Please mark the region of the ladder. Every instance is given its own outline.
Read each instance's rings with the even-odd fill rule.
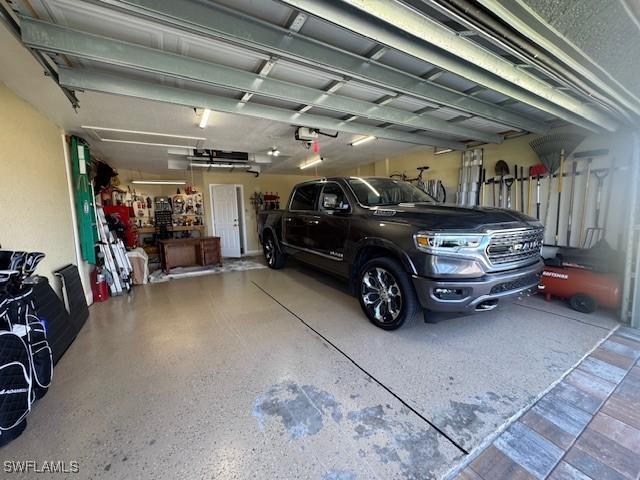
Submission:
[[[634,133],[631,137],[633,142],[631,160],[631,169],[629,191],[629,207],[628,226],[626,238],[626,251],[623,294],[621,309],[621,319],[636,328],[640,328],[640,188],[637,180],[640,176],[640,134]]]
[[[99,247],[104,257],[104,263],[112,278],[112,282],[109,286],[112,295],[118,295],[130,290],[131,286],[131,281],[130,276],[132,268],[128,258],[126,255],[126,250],[121,239],[114,237],[113,233],[109,230],[103,208],[99,205],[96,209],[97,224],[99,237]]]

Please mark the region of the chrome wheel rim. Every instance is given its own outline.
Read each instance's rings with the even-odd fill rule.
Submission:
[[[274,246],[274,245],[272,240],[268,240],[265,244],[264,249],[264,254],[268,264],[273,265],[275,257]]]
[[[401,290],[395,278],[390,272],[383,268],[379,267],[375,267],[366,271],[362,277],[361,286],[361,296],[363,304],[372,317],[382,323],[390,323],[396,320],[400,314],[403,302]]]

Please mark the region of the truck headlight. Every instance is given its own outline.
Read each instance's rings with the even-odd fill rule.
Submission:
[[[430,253],[442,252],[451,253],[455,253],[471,249],[475,250],[481,247],[485,235],[477,234],[453,234],[429,232],[420,232],[414,235],[415,244],[418,249]]]

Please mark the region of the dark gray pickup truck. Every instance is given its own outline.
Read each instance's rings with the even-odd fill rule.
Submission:
[[[382,177],[339,177],[304,182],[294,187],[285,210],[263,211],[258,216],[259,234],[268,266],[275,269],[282,268],[290,256],[346,279],[370,321],[381,328],[393,330],[413,320],[420,309],[424,309],[426,322],[429,317],[428,311],[487,311],[496,307],[499,301],[526,293],[537,286],[543,265],[540,255],[543,239],[543,228],[537,220],[512,210],[439,204],[424,192],[409,183]]]

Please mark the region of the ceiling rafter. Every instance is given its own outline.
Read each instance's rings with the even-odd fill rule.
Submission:
[[[154,21],[158,21],[186,31],[216,38],[262,52],[275,55],[318,68],[340,73],[375,85],[434,103],[465,111],[498,123],[541,134],[548,132],[548,127],[533,118],[500,107],[490,102],[465,95],[453,89],[424,80],[417,76],[377,62],[355,53],[344,50],[217,4],[197,2],[186,0],[128,0],[124,1],[108,0],[94,0],[109,8],[116,8]]]
[[[108,64],[185,80],[195,81],[202,84],[253,93],[305,105],[311,105],[400,125],[411,126],[422,129],[495,143],[503,141],[501,136],[450,124],[438,118],[418,115],[399,109],[333,93],[346,83],[347,79],[335,82],[325,91],[263,76],[257,74],[197,59],[104,37],[37,20],[24,18],[21,38],[26,45],[46,51],[51,51]]]
[[[465,143],[424,135],[416,135],[397,130],[374,127],[353,122],[347,122],[323,116],[293,111],[287,109],[258,104],[253,102],[242,103],[237,100],[183,88],[170,87],[157,83],[126,78],[122,76],[81,69],[60,68],[60,84],[70,89],[102,92],[192,107],[197,106],[223,112],[244,115],[296,125],[362,135],[371,135],[385,139],[414,144],[439,146],[460,150],[466,149]]]
[[[425,16],[417,15],[414,9],[397,0],[389,0],[385,2],[366,2],[362,0],[342,0],[338,2],[325,0],[281,0],[286,4],[353,31],[376,42],[381,43],[479,84],[484,85],[496,91],[594,132],[603,130],[614,131],[620,126],[608,113],[584,103],[555,89],[539,78],[516,70],[512,64],[471,41],[456,35],[449,29]]]
[[[294,11],[287,21],[286,28],[296,33],[300,31],[308,19],[308,15],[302,12]],[[257,72],[259,76],[266,77],[271,72],[279,58],[274,55],[264,62],[258,70]],[[244,92],[241,98],[241,102],[248,102],[254,94],[250,92]]]

